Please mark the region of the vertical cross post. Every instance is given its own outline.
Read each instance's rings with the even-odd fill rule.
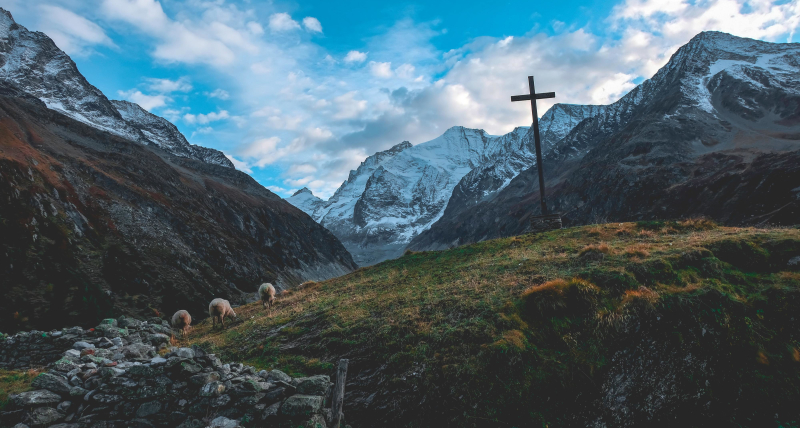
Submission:
[[[343,417],[342,411],[347,370],[349,361],[348,359],[340,359],[337,370],[337,374],[332,395],[331,403],[332,419],[331,428],[340,428],[341,421]]]
[[[519,101],[530,100],[531,104],[536,155],[536,159],[538,171],[541,205],[542,215],[547,215],[548,213],[546,202],[545,189],[542,160],[540,135],[539,130],[538,115],[536,103],[536,99],[555,98],[555,92],[536,94],[533,76],[528,76],[529,90],[529,95],[512,96],[510,101]]]
[[[542,160],[540,136],[539,132],[538,113],[536,104],[534,79],[533,76],[528,76],[528,80],[531,97],[531,102],[533,122],[536,156],[538,171],[542,215],[546,215],[548,214],[546,202]]]

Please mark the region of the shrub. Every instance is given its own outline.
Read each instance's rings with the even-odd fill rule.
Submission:
[[[568,280],[562,279],[551,280],[540,285],[531,287],[524,291],[521,296],[525,313],[530,316],[537,317],[549,317],[569,315],[581,315],[595,307],[602,290],[587,280],[579,278],[573,278]]]
[[[739,269],[749,272],[762,272],[768,270],[770,253],[752,241],[742,240],[726,239],[715,243],[711,245],[711,249],[718,259],[728,263]]]

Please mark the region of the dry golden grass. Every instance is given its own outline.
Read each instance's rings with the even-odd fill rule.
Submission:
[[[638,243],[629,246],[625,248],[624,254],[629,257],[633,257],[644,258],[648,257],[650,255],[650,251],[651,245],[642,243]]]
[[[30,385],[34,378],[45,370],[42,368],[33,368],[26,370],[18,371],[0,370],[0,410],[2,410],[7,406],[10,395],[21,393],[33,389]]]

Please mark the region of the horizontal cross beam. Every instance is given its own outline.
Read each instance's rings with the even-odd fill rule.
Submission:
[[[511,100],[512,102],[519,101],[526,101],[531,100],[531,95],[519,95],[515,96],[511,96]],[[535,94],[535,99],[555,98],[555,92],[550,92],[546,93],[541,93]]]

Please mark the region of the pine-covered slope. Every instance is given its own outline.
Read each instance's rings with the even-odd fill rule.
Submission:
[[[550,210],[562,213],[566,224],[697,216],[707,216],[729,224],[796,224],[800,215],[800,98],[800,44],[779,44],[746,39],[716,32],[704,32],[678,50],[668,63],[655,75],[592,118],[582,121],[546,153],[544,160]],[[409,249],[438,249],[494,237],[518,234],[527,228],[530,215],[538,215],[538,180],[534,167],[519,174],[502,191],[466,209],[449,211],[431,228],[414,239]]]

